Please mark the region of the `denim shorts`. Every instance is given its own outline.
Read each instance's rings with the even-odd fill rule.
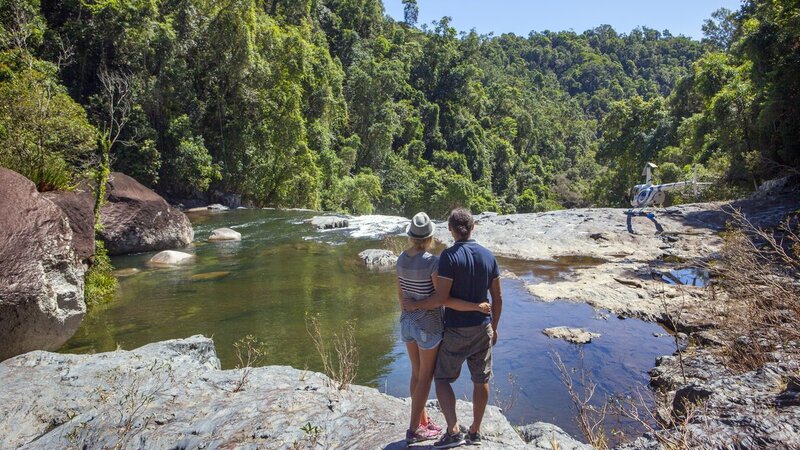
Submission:
[[[429,333],[423,330],[412,320],[401,320],[401,336],[404,342],[416,342],[419,348],[423,350],[430,350],[436,348],[442,340],[442,333]]]

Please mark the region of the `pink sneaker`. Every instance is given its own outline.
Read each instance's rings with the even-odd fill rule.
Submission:
[[[428,424],[421,424],[419,425],[426,428],[429,430],[439,433],[441,432],[443,428],[439,425],[435,423],[432,419],[428,419],[430,420],[426,423]]]
[[[419,426],[416,431],[407,430],[405,439],[406,443],[410,444],[430,440],[434,440],[439,436],[439,432],[430,430],[422,426]]]

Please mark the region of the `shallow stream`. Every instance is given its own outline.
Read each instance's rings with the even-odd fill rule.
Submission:
[[[92,309],[76,334],[60,351],[84,353],[136,348],[150,342],[202,334],[213,338],[224,368],[235,368],[234,342],[250,334],[265,342],[265,365],[287,365],[321,372],[321,363],[306,328],[306,315],[319,314],[323,331],[330,337],[347,319],[356,321],[356,338],[361,356],[357,383],[373,386],[392,395],[407,397],[409,366],[398,328],[399,313],[393,272],[375,272],[364,267],[357,256],[360,251],[398,243],[377,235],[355,238],[346,230],[318,231],[304,221],[315,214],[299,211],[242,210],[192,216],[196,244],[186,250],[197,255],[196,264],[175,269],[150,269],[145,264],[153,253],[113,258],[113,263],[121,272],[118,294],[112,303]],[[523,284],[557,279],[573,268],[602,263],[596,260],[563,260],[552,263],[499,259],[501,269],[516,273],[521,279],[503,278],[504,307],[494,359],[493,403],[503,407],[512,424],[551,421],[578,437],[568,396],[550,356],[557,352],[568,367],[578,367],[580,361],[599,387],[598,398],[608,394],[626,394],[648,383],[647,373],[657,356],[673,352],[673,342],[658,325],[633,319],[622,320],[580,303],[538,301],[527,292]],[[582,327],[602,335],[583,348],[544,336],[542,329],[554,326]],[[243,234],[242,242],[210,243],[205,241],[213,229],[230,226]],[[458,398],[471,398],[471,386],[466,375],[455,385]]]

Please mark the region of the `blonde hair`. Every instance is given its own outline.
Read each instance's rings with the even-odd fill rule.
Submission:
[[[416,238],[410,237],[408,238],[409,242],[413,248],[419,251],[426,251],[433,247],[433,237],[431,236],[426,238]]]

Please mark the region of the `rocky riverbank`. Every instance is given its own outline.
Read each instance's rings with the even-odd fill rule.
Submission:
[[[221,370],[212,340],[201,336],[194,337],[151,344],[132,351],[119,351],[94,355],[67,355],[36,351],[0,363],[0,374],[4,387],[0,393],[0,448],[268,448],[275,449],[318,448],[405,449],[403,438],[410,401],[382,394],[375,389],[359,386],[338,390],[326,375],[280,366],[271,366],[251,369]],[[525,427],[523,435],[533,442],[527,444],[496,407],[489,406],[484,423],[484,449],[550,449],[555,441],[563,449],[587,449],[550,424],[536,424]],[[472,404],[459,401],[458,408],[461,417],[470,417]],[[431,409],[439,423],[444,420],[434,405]]]

